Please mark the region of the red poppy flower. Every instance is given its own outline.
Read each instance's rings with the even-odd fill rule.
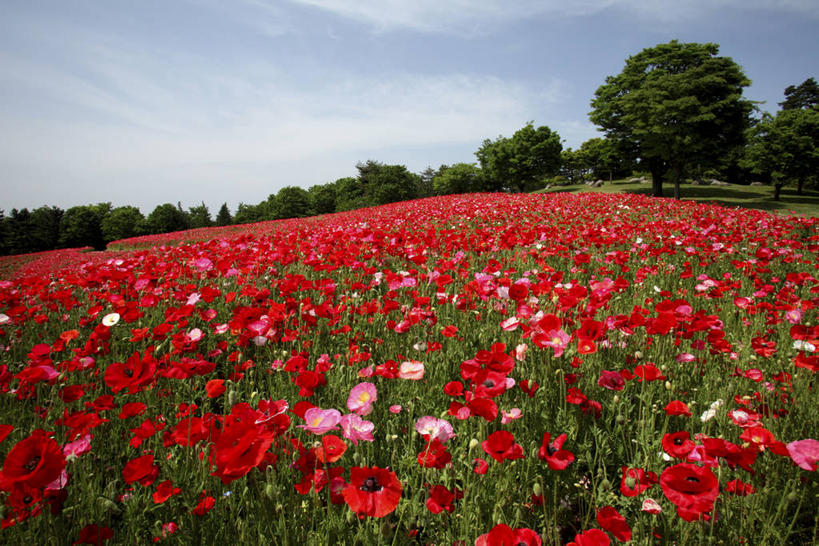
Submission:
[[[205,490],[200,493],[199,501],[197,505],[192,511],[193,515],[202,516],[208,513],[215,505],[215,501],[214,497],[210,496],[207,490]]]
[[[665,407],[666,414],[670,416],[682,416],[691,417],[692,413],[686,404],[678,400],[674,400],[669,402]]]
[[[610,539],[604,532],[599,529],[590,529],[575,536],[574,541],[568,543],[567,546],[610,546]]]
[[[601,373],[597,383],[601,387],[611,390],[623,390],[625,386],[625,380],[622,375],[617,372],[606,370],[601,370]]]
[[[79,538],[72,545],[87,544],[97,546],[99,546],[113,538],[113,531],[111,528],[94,524],[88,524],[80,532]]]
[[[660,477],[660,484],[666,497],[676,506],[678,515],[687,521],[693,521],[700,518],[706,513],[711,511],[719,491],[718,479],[709,468],[686,463],[680,463],[664,470]]]
[[[623,495],[627,497],[631,497],[636,496],[648,489],[658,482],[658,478],[655,472],[647,472],[641,468],[628,468],[623,465],[620,490]]]
[[[556,438],[551,444],[550,441],[551,436],[549,432],[545,432],[543,436],[541,448],[539,448],[538,455],[540,459],[545,461],[552,470],[560,471],[568,467],[575,459],[574,454],[567,450],[563,450],[562,447],[567,438],[566,434],[562,434]]]
[[[161,504],[168,500],[170,497],[181,493],[181,489],[173,486],[172,482],[170,480],[166,480],[161,482],[157,489],[153,494],[152,497],[155,504]]]
[[[339,460],[346,451],[348,446],[342,439],[337,436],[330,434],[322,437],[321,442],[321,446],[316,449],[316,458],[322,463],[333,463]]]
[[[157,363],[152,354],[152,350],[146,350],[145,354],[142,358],[138,352],[134,352],[130,358],[124,363],[115,362],[111,364],[106,368],[104,376],[105,383],[116,393],[126,388],[131,395],[142,390],[153,381]]]
[[[475,546],[540,546],[542,543],[540,536],[532,529],[524,528],[511,529],[507,524],[498,524],[487,533],[479,536],[475,542]]]
[[[734,479],[729,481],[725,484],[724,491],[739,496],[746,496],[752,494],[756,492],[756,490],[751,484],[745,483],[738,479]]]
[[[349,507],[356,513],[378,518],[385,516],[394,511],[398,504],[402,493],[402,484],[391,470],[374,467],[352,467],[350,481],[343,491],[343,496]]]
[[[154,460],[153,454],[147,454],[128,461],[122,471],[122,475],[125,482],[129,484],[137,482],[144,486],[152,485],[159,473],[159,467],[153,464]]]
[[[7,454],[0,478],[0,488],[8,491],[13,484],[24,484],[33,488],[43,488],[50,483],[59,478],[66,463],[65,457],[61,448],[44,430],[35,429],[30,436],[16,443]]]
[[[605,506],[597,511],[597,522],[604,530],[610,532],[619,542],[627,542],[631,540],[632,532],[624,517],[612,506]]]
[[[673,457],[680,459],[685,459],[687,456],[696,446],[694,442],[690,440],[690,435],[686,430],[674,433],[666,433],[662,439],[662,445],[664,452]]]
[[[432,442],[427,442],[423,450],[417,456],[418,463],[421,467],[443,469],[452,459],[452,455],[446,451],[446,446],[437,438],[433,438]]]
[[[226,389],[224,385],[224,379],[213,379],[206,382],[205,388],[208,398],[216,398],[220,396],[224,393]]]
[[[437,514],[445,510],[450,513],[453,512],[454,508],[452,504],[455,499],[463,497],[463,492],[456,490],[452,491],[441,485],[436,485],[430,489],[430,495],[426,502],[426,506],[431,513]]]
[[[513,434],[504,430],[499,430],[489,435],[488,439],[481,443],[483,450],[497,461],[501,463],[505,460],[520,459],[524,457],[523,450],[519,444],[515,443]]]
[[[481,475],[486,474],[488,470],[488,463],[484,459],[480,458],[474,458],[473,461],[473,469],[474,473]]]

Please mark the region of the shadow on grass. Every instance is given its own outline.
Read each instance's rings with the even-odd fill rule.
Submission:
[[[728,207],[736,207],[774,211],[784,211],[791,210],[804,211],[809,208],[819,212],[819,192],[805,190],[802,195],[797,194],[796,189],[782,188],[779,201],[773,200],[773,188],[760,186],[758,191],[740,189],[736,186],[700,186],[682,185],[681,190],[681,199],[702,202],[719,204]],[[624,189],[623,193],[647,195],[652,195],[651,187],[635,189]],[[664,187],[664,196],[669,197],[673,196],[673,187]]]

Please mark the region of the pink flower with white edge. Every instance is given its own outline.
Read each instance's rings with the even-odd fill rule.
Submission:
[[[421,380],[424,376],[425,371],[424,364],[418,361],[406,361],[401,363],[398,374],[398,377],[402,379],[413,380]]]
[[[354,414],[346,414],[339,420],[344,437],[356,444],[361,440],[370,442],[374,441],[373,433],[374,425],[372,422],[364,420],[358,415]]]
[[[656,515],[662,513],[662,508],[654,499],[650,498],[646,498],[642,504],[641,510],[648,513]]]
[[[306,425],[298,425],[298,428],[302,428],[316,435],[321,435],[331,430],[337,430],[341,418],[341,414],[338,410],[332,409],[323,409],[315,407],[307,410],[304,415]]]
[[[502,424],[506,424],[514,420],[518,419],[522,417],[522,411],[518,408],[513,408],[508,411],[501,410],[502,418]]]
[[[436,418],[431,416],[425,416],[417,419],[415,426],[416,431],[423,436],[429,436],[430,441],[437,438],[441,443],[444,443],[454,436],[454,432],[450,423],[445,420]]]
[[[347,402],[347,408],[351,411],[359,415],[364,416],[368,415],[372,412],[373,404],[377,399],[377,392],[376,387],[373,383],[363,382],[353,387],[350,392]]]
[[[389,408],[389,412],[395,414],[399,414],[402,410],[403,409],[401,405],[391,405]]]

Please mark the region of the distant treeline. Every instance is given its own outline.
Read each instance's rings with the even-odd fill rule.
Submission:
[[[256,205],[240,203],[234,215],[224,203],[214,218],[204,203],[185,210],[180,203],[158,205],[146,218],[136,206],[113,207],[109,202],[63,209],[53,206],[0,212],[0,255],[27,253],[53,249],[89,246],[100,250],[113,240],[174,231],[325,214],[432,196],[458,193],[535,190],[552,183],[557,185],[597,179],[610,180],[631,174],[651,174],[653,196],[663,197],[663,182],[674,182],[674,196],[680,198],[680,183],[689,178],[713,178],[746,184],[754,180],[773,184],[775,200],[785,184],[794,184],[801,195],[803,187],[819,186],[819,85],[813,77],[786,88],[780,111],[753,118],[754,104],[742,97],[742,89],[751,83],[732,59],[718,56],[718,44],[684,44],[674,41],[644,50],[628,59],[621,75],[608,77],[592,98],[590,119],[605,132],[605,138],[590,138],[577,149],[564,149],[559,134],[546,126],[534,127],[532,121],[511,136],[485,140],[475,154],[478,162],[430,167],[417,175],[402,165],[389,165],[371,160],[357,165],[358,175],[304,189],[288,185]]]

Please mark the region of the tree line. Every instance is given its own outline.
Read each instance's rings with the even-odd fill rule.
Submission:
[[[819,87],[813,77],[784,89],[785,100],[775,114],[764,112],[741,94],[750,82],[732,58],[718,56],[719,45],[671,42],[646,49],[628,58],[621,73],[607,78],[592,97],[590,117],[604,135],[587,140],[577,150],[564,149],[558,132],[530,121],[511,136],[485,140],[475,154],[477,162],[429,167],[420,173],[410,172],[405,165],[390,165],[371,160],[357,164],[357,175],[304,189],[288,185],[258,204],[240,203],[234,214],[224,203],[214,218],[205,203],[185,209],[179,203],[158,205],[147,217],[134,206],[112,207],[111,202],[62,209],[55,206],[0,212],[0,255],[89,246],[101,251],[108,242],[135,236],[183,230],[325,214],[438,195],[475,192],[524,192],[550,185],[598,179],[611,180],[637,172],[650,173],[654,196],[663,196],[663,182],[673,183],[675,197],[680,198],[680,184],[689,177],[714,178],[747,184],[754,180],[773,184],[777,200],[784,185],[795,184],[798,193],[819,181]]]

